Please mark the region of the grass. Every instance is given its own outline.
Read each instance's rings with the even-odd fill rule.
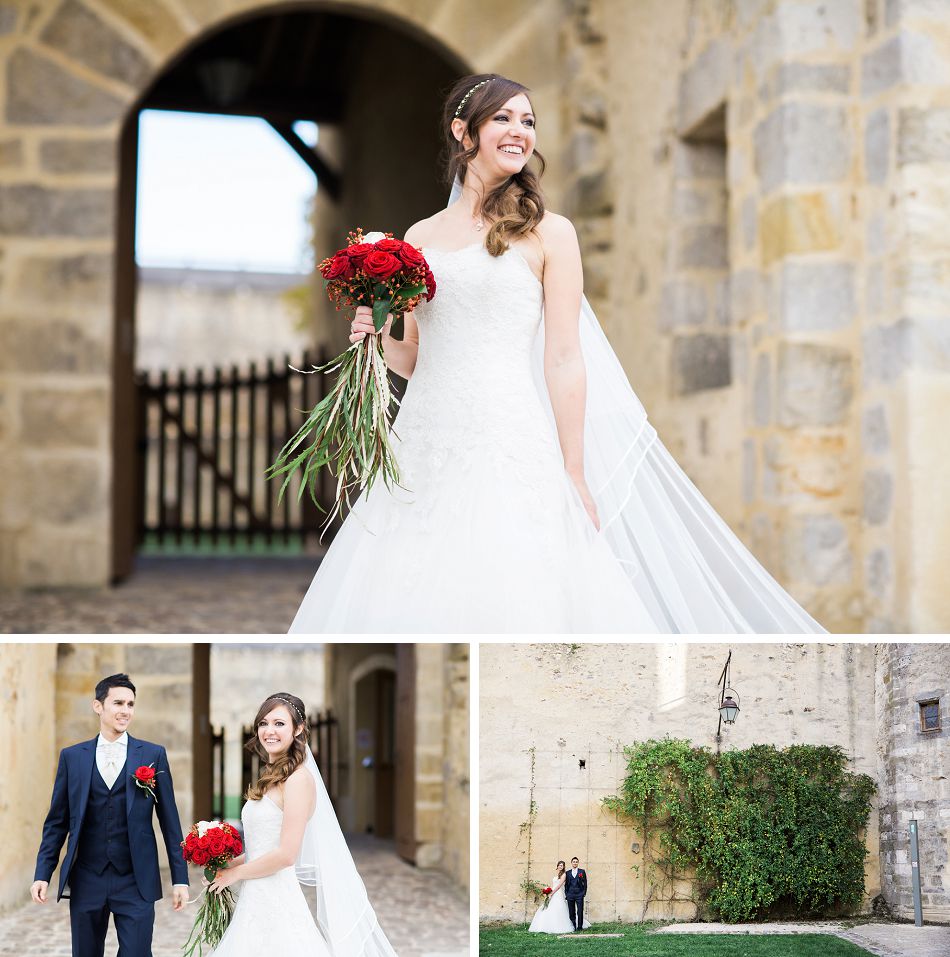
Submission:
[[[480,931],[479,957],[870,957],[869,952],[852,943],[827,934],[761,935],[735,934],[706,934],[658,935],[651,933],[656,925],[618,924],[595,924],[590,931],[564,940],[552,935],[529,933],[524,926],[483,926]],[[624,937],[583,939],[593,933],[621,933]]]

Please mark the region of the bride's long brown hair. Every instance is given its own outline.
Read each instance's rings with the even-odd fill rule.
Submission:
[[[444,104],[443,123],[447,183],[451,187],[456,177],[464,184],[469,163],[477,156],[479,149],[479,128],[513,96],[520,93],[529,94],[528,87],[497,74],[481,74],[462,77],[452,88]],[[491,255],[498,256],[504,253],[512,242],[531,233],[542,220],[545,210],[539,180],[545,169],[545,159],[535,148],[530,160],[520,172],[511,176],[488,193],[482,200],[481,214],[494,221],[486,238],[486,247]],[[451,127],[461,103],[461,109],[456,117],[465,121],[472,146],[468,149],[454,137]],[[538,168],[536,173],[530,166],[536,159]]]
[[[283,783],[305,760],[308,740],[305,705],[301,699],[287,692],[278,692],[269,696],[261,705],[253,723],[254,737],[245,744],[246,749],[257,754],[261,761],[258,780],[249,786],[245,796],[246,800],[260,800],[268,790]],[[284,707],[291,721],[294,737],[288,750],[270,762],[270,756],[259,740],[258,728],[263,718],[277,707]]]

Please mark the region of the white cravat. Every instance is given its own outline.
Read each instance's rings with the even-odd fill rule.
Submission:
[[[96,752],[96,762],[99,772],[110,791],[125,764],[127,756],[128,738],[127,732],[123,732],[114,742],[109,742],[100,734],[97,741]]]
[[[578,869],[572,868],[572,878],[576,879],[578,873]]]

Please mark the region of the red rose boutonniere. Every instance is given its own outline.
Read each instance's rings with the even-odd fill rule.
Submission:
[[[140,788],[157,803],[157,798],[155,792],[156,781],[155,780],[157,774],[163,772],[157,772],[152,764],[145,766],[140,766],[134,771],[133,776],[136,786]]]

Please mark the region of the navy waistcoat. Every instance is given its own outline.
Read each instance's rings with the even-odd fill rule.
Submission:
[[[77,851],[77,862],[100,875],[110,862],[119,874],[130,874],[133,869],[129,840],[126,798],[126,770],[124,766],[111,789],[107,787],[98,769],[95,765],[91,777],[90,792]]]

